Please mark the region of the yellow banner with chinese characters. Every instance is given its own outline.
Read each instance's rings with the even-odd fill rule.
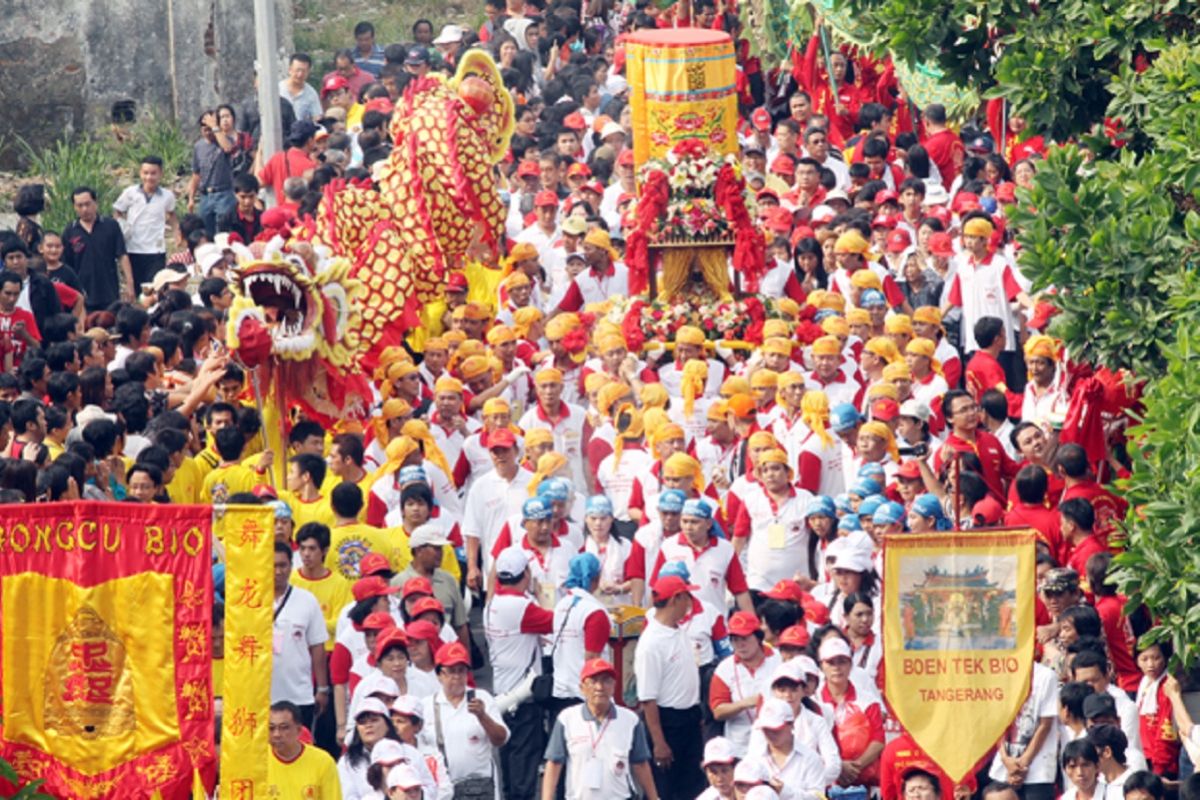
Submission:
[[[686,139],[698,139],[706,143],[718,158],[738,151],[737,122],[736,61],[731,37],[723,32],[693,28],[636,31],[626,39],[626,72],[630,90],[635,165],[639,167],[648,160],[661,159],[677,144]]]
[[[221,797],[233,800],[257,800],[267,795],[267,761],[270,751],[268,731],[272,661],[274,513],[272,507],[231,505],[215,512],[223,515],[224,541],[226,557],[225,588],[225,619],[220,779]]]
[[[924,751],[957,783],[969,773],[1009,727],[1030,691],[1035,637],[1035,533],[1026,529],[973,533],[901,534],[885,536],[884,559],[883,638],[886,700],[893,714]],[[971,720],[971,736],[962,735],[962,720]]]

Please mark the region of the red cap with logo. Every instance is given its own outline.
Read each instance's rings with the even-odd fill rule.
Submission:
[[[469,287],[466,275],[460,272],[450,272],[446,279],[446,290],[450,292],[467,292]]]
[[[540,166],[537,162],[530,160],[522,160],[516,171],[517,177],[539,177],[541,174]]]
[[[688,583],[677,575],[660,576],[652,585],[652,593],[657,600],[668,600],[682,593],[697,591],[699,587]]]
[[[578,112],[572,112],[563,119],[563,124],[564,128],[575,131],[584,131],[587,127],[586,119]]]
[[[352,590],[355,600],[360,602],[368,598],[396,594],[401,590],[397,587],[392,587],[382,578],[375,576],[361,578],[353,584]]]
[[[895,399],[884,397],[875,400],[871,403],[870,410],[871,418],[886,422],[896,419],[899,415],[900,406]]]
[[[402,598],[406,599],[414,595],[433,596],[433,589],[431,581],[427,578],[422,576],[416,576],[406,581],[403,585]]]
[[[912,245],[911,238],[907,230],[901,229],[897,229],[890,232],[887,237],[885,247],[886,251],[890,253],[897,254],[902,253]]]
[[[590,660],[585,663],[581,671],[581,680],[585,680],[600,675],[607,674],[616,675],[616,670],[613,664],[601,658],[596,658]]]
[[[551,190],[544,190],[535,195],[534,202],[535,207],[557,207],[559,202],[557,194]]]
[[[804,648],[808,646],[811,637],[806,627],[800,623],[787,628],[782,632],[777,640],[779,646],[786,646],[798,648]]]
[[[470,667],[471,662],[470,655],[464,645],[459,642],[454,642],[444,646],[439,649],[435,658],[436,665],[440,667],[448,667],[460,665]]]
[[[386,557],[378,553],[369,552],[359,560],[359,571],[361,576],[366,577],[376,575],[382,572],[386,572],[391,570],[391,565]]]
[[[341,90],[348,89],[350,85],[348,80],[344,77],[340,75],[330,75],[324,81],[322,85],[321,96],[324,97],[333,92]]]
[[[769,112],[764,108],[758,108],[752,113],[751,120],[753,125],[756,130],[767,131],[771,130],[771,117]]]
[[[943,232],[936,232],[931,235],[928,241],[928,248],[930,253],[936,256],[949,258],[954,256],[953,240],[950,234]]]
[[[746,611],[740,611],[733,614],[730,618],[727,626],[730,634],[736,636],[749,636],[761,630],[761,623],[754,613]]]
[[[487,434],[486,445],[489,450],[495,448],[507,448],[516,446],[516,438],[512,431],[507,428],[500,428]]]

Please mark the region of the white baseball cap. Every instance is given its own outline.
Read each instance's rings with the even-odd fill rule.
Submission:
[[[444,546],[450,544],[443,528],[438,524],[428,522],[417,527],[410,536],[410,548],[415,549],[422,546]]]
[[[403,744],[393,739],[385,738],[376,743],[371,749],[370,756],[370,764],[376,764],[380,763],[387,764],[398,764],[409,756]]]
[[[424,719],[423,704],[421,698],[411,695],[400,695],[392,704],[391,711],[406,717],[414,717],[418,719]]]
[[[422,783],[420,778],[411,765],[406,763],[396,765],[388,772],[387,785],[389,789],[395,788],[408,789],[421,787]]]
[[[758,729],[773,730],[788,727],[794,722],[795,717],[792,708],[785,700],[773,697],[764,700],[753,725]]]
[[[818,657],[821,662],[832,660],[839,657],[852,658],[852,652],[849,644],[839,636],[829,636],[821,645],[818,651]]]
[[[701,766],[705,768],[712,764],[733,764],[737,759],[733,744],[730,740],[722,736],[717,736],[707,742],[704,749],[703,758]]]
[[[758,785],[753,787],[745,793],[744,800],[778,800],[779,796],[771,786],[767,785]]]
[[[460,26],[453,24],[446,24],[442,29],[437,38],[432,41],[433,45],[448,44],[461,42],[464,37],[464,31]]]
[[[368,698],[375,694],[383,694],[390,698],[394,698],[400,695],[399,687],[394,680],[388,677],[378,670],[373,670],[357,684],[354,695]]]
[[[785,680],[794,683],[802,685],[806,683],[806,677],[805,665],[801,663],[800,659],[807,657],[800,656],[778,664],[771,676],[770,685],[773,687],[777,682]]]
[[[529,560],[526,551],[517,546],[511,546],[506,548],[497,556],[495,564],[496,572],[498,577],[515,578],[523,575],[528,566]]]
[[[735,784],[765,784],[770,780],[770,775],[765,764],[761,760],[749,758],[739,761],[735,767],[733,779]]]
[[[899,411],[899,415],[915,418],[923,422],[927,422],[930,417],[930,409],[926,404],[918,400],[910,398],[900,405]]]
[[[359,716],[368,713],[376,714],[390,718],[390,713],[388,708],[382,700],[374,697],[365,697],[357,706],[353,714],[353,719],[357,720]]]

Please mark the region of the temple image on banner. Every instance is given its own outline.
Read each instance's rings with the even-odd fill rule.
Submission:
[[[1014,622],[1016,557],[998,557],[963,565],[964,559],[905,559],[901,568],[901,615],[905,650],[999,650],[1015,648],[1016,634]]]

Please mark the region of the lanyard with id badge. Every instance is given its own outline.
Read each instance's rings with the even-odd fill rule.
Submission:
[[[604,772],[603,763],[597,753],[597,749],[614,715],[611,708],[610,713],[600,727],[595,737],[590,739],[590,754],[584,766],[584,771],[583,775],[586,788],[590,790],[599,790],[603,788]]]

